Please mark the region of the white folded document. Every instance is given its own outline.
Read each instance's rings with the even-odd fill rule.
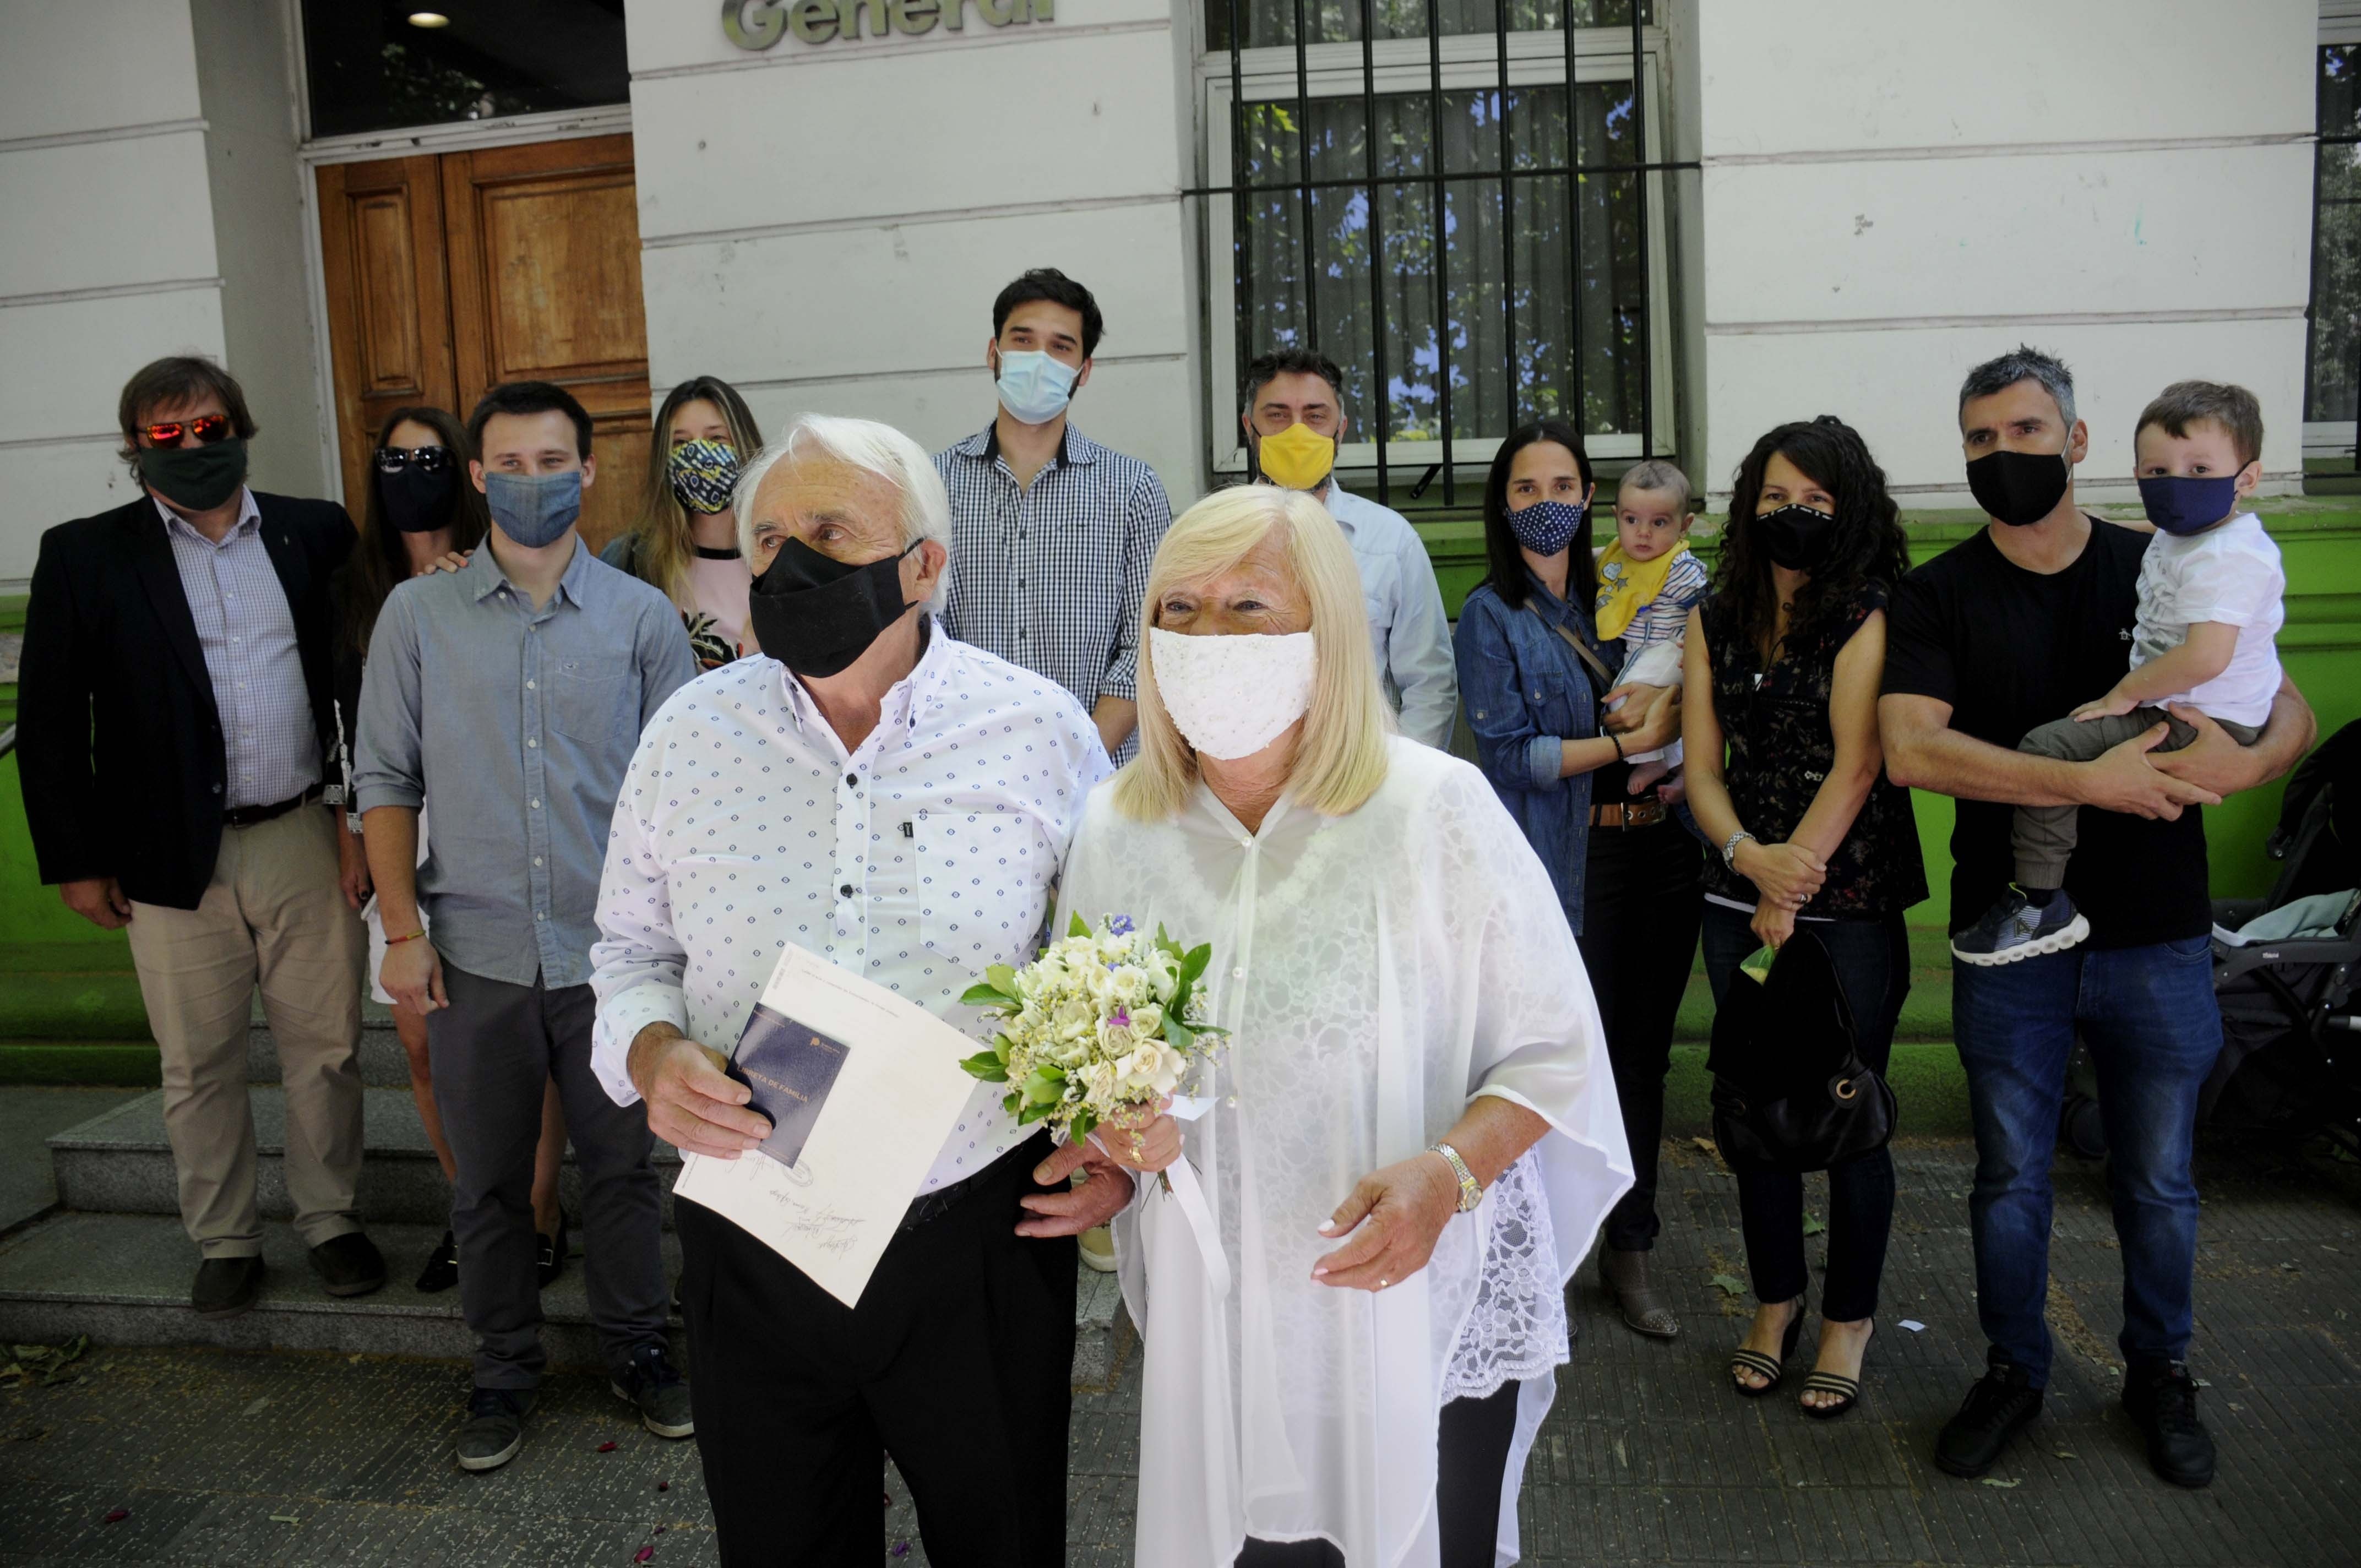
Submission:
[[[783,951],[733,1061],[755,1091],[757,1107],[796,1135],[777,1146],[791,1152],[792,1166],[756,1149],[732,1160],[686,1153],[674,1193],[731,1220],[848,1306],[855,1305],[977,1082],[958,1065],[977,1044],[935,1014],[791,943]],[[745,1058],[757,1049],[774,1053],[759,1060]]]

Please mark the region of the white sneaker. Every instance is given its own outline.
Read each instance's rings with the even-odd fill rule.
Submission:
[[[1114,1273],[1117,1266],[1109,1228],[1101,1225],[1082,1233],[1078,1239],[1081,1260],[1088,1266],[1099,1273]]]

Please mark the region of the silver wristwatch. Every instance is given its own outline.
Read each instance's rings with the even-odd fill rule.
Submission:
[[[1754,835],[1741,828],[1731,835],[1720,848],[1720,853],[1726,867],[1734,871],[1734,861],[1736,850],[1741,842],[1752,839]]]
[[[1477,1207],[1483,1196],[1483,1190],[1461,1156],[1450,1144],[1439,1141],[1430,1146],[1430,1151],[1438,1154],[1447,1161],[1455,1175],[1459,1190],[1458,1212],[1469,1212]]]

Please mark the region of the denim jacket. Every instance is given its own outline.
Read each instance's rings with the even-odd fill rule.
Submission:
[[[1466,600],[1454,637],[1462,705],[1475,738],[1479,765],[1553,878],[1572,930],[1582,933],[1591,775],[1562,776],[1563,741],[1598,734],[1597,694],[1584,664],[1554,628],[1564,624],[1584,640],[1610,672],[1621,666],[1620,642],[1598,641],[1589,614],[1560,600],[1530,576],[1527,607],[1510,609],[1489,585],[1477,587]]]

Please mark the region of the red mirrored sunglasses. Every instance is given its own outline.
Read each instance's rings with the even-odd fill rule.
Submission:
[[[185,434],[192,435],[197,444],[211,444],[227,438],[232,433],[232,422],[227,415],[213,414],[200,417],[192,422],[168,422],[146,425],[144,433],[155,446],[167,447],[178,445]]]

